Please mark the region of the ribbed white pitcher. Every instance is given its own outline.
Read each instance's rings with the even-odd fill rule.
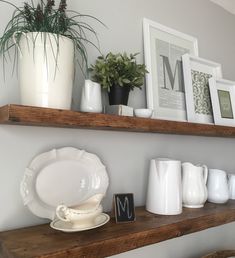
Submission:
[[[199,208],[203,207],[206,201],[208,196],[207,189],[206,185],[208,176],[208,169],[206,165],[204,165],[200,166],[200,165],[196,166],[188,162],[186,162],[182,164],[183,172],[183,206],[189,208]]]

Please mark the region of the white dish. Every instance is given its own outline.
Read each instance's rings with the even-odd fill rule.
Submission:
[[[62,203],[70,207],[81,205],[89,198],[97,194],[105,194],[109,183],[107,172],[105,167],[96,155],[75,148],[67,147],[64,148],[43,153],[34,158],[25,172],[24,177],[21,183],[21,194],[25,205],[27,205],[31,212],[40,217],[44,218],[48,218],[52,220],[55,218],[56,207]]]
[[[134,112],[136,117],[148,118],[152,117],[153,111],[152,109],[135,109]]]
[[[69,222],[65,222],[58,219],[55,220],[50,223],[50,227],[56,230],[57,230],[68,233],[83,231],[88,230],[94,229],[102,226],[106,224],[110,219],[109,215],[105,214],[106,213],[101,213],[96,219],[95,218],[94,225],[87,227],[82,225],[79,227],[74,228],[72,224]]]
[[[63,205],[59,205],[56,210],[56,217],[62,221],[69,222],[74,225],[73,226],[73,227],[77,227],[81,225],[86,226],[94,225],[93,224],[94,219],[98,217],[102,212],[103,210],[102,205],[99,205],[97,208],[96,205],[94,205],[95,209],[93,210],[81,210],[68,208],[67,206]]]

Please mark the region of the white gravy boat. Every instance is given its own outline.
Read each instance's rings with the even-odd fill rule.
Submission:
[[[81,227],[89,227],[95,224],[94,223],[95,218],[101,214],[103,210],[102,205],[100,205],[100,203],[104,195],[102,194],[97,194],[92,197],[79,206],[71,207],[70,208],[64,205],[59,205],[56,210],[56,214],[59,219],[66,222],[70,222],[74,228]]]

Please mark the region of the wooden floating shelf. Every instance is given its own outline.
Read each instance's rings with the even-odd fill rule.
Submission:
[[[70,128],[96,129],[103,130],[128,131],[135,132],[158,133],[170,134],[187,135],[209,136],[220,137],[235,137],[235,127],[222,126],[172,121],[140,118],[93,113],[86,113],[74,111],[44,108],[15,105],[7,105],[0,108],[0,124],[20,125],[31,126],[57,127]]]
[[[207,203],[203,209],[185,209],[181,215],[173,216],[165,216],[155,215],[147,212],[142,208],[137,208],[136,213],[137,218],[136,222],[126,224],[116,224],[113,219],[102,227],[87,231],[72,233],[64,233],[51,229],[48,224],[0,233],[0,257],[9,258],[74,258],[101,258],[132,250],[137,248],[156,243],[206,229],[235,221],[235,201],[230,201],[229,203],[222,205]]]

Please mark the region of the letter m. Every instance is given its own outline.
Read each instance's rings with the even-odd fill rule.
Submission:
[[[163,89],[168,89],[169,91],[169,88],[167,88],[167,74],[169,79],[170,85],[172,90],[175,90],[175,85],[176,77],[178,77],[178,84],[179,86],[177,90],[176,88],[176,91],[183,92],[185,92],[183,76],[182,63],[182,61],[178,60],[176,62],[174,73],[174,75],[170,65],[169,58],[165,56],[161,55],[161,56],[163,60],[163,64],[164,80],[164,85]]]
[[[121,209],[124,214],[126,213],[128,217],[129,220],[132,216],[132,212],[131,214],[129,208],[129,201],[127,197],[125,197],[124,201],[124,205],[119,198],[118,196],[117,200],[118,214],[120,217],[121,213]]]

